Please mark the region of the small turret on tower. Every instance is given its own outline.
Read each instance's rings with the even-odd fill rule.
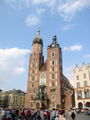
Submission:
[[[54,35],[52,41],[51,45],[48,46],[48,48],[60,47],[59,46],[58,42],[57,44],[57,39],[56,35]]]

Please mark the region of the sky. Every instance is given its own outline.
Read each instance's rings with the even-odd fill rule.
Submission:
[[[13,89],[20,89],[26,92],[27,88],[28,72],[29,58],[32,48],[32,42],[36,34],[36,31],[39,26],[40,32],[40,34],[43,40],[44,45],[43,49],[43,53],[46,60],[47,52],[47,47],[52,41],[52,36],[55,35],[57,36],[57,40],[60,45],[62,49],[63,67],[63,71],[66,76],[70,81],[73,85],[73,69],[77,63],[80,67],[84,61],[85,65],[86,64],[90,63],[90,0],[0,0],[0,88],[4,90],[4,91]]]

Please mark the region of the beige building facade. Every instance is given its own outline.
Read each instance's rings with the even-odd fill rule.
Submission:
[[[47,50],[47,58],[44,62],[43,49],[43,41],[41,37],[40,36],[40,30],[37,30],[37,32],[32,44],[32,51],[30,55],[29,65],[28,78],[27,89],[27,93],[25,99],[25,107],[28,108],[36,108],[34,109],[41,108],[52,108],[61,107],[65,109],[66,109],[66,103],[67,105],[68,103],[68,107],[67,109],[70,109],[72,104],[71,100],[72,98],[73,92],[73,88],[70,83],[66,77],[65,78],[63,74],[62,61],[62,51],[60,45],[58,44],[56,36],[53,36],[53,37],[52,41],[50,45],[48,45]],[[69,100],[67,103],[67,93],[69,96]]]
[[[75,82],[74,86],[75,84],[75,104],[76,108],[90,108],[90,64],[84,64],[84,62],[80,68],[77,64],[76,67],[75,67],[73,72],[74,78],[74,82]]]
[[[0,107],[4,108],[8,108],[12,109],[12,108],[16,109],[17,108],[21,109],[24,108],[25,98],[25,93],[20,90],[12,89],[14,90],[12,90],[5,92],[1,92],[0,95]]]

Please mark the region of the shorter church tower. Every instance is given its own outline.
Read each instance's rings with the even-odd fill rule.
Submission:
[[[61,87],[62,71],[62,52],[60,47],[57,41],[57,37],[55,36],[53,36],[52,43],[48,46],[47,51],[47,92],[48,90],[47,94],[50,101],[50,107],[53,108],[58,107],[56,106],[61,106],[61,95],[62,97],[61,92]]]

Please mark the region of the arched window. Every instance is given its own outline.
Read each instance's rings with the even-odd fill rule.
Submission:
[[[41,73],[40,78],[40,85],[46,85],[46,73]]]
[[[87,102],[86,105],[86,107],[90,107],[90,102]]]
[[[81,103],[82,102],[78,103],[78,108],[81,109],[83,108],[83,104]]]

